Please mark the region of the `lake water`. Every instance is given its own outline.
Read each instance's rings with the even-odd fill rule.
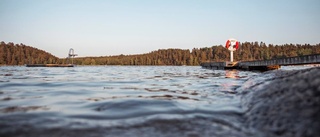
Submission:
[[[72,68],[38,68],[16,67],[0,67],[0,136],[124,136],[246,136],[255,136],[252,132],[247,131],[242,125],[242,116],[244,112],[240,102],[239,87],[249,86],[248,78],[261,77],[261,72],[227,70],[211,70],[188,66],[79,66]],[[293,69],[289,67],[285,69]]]

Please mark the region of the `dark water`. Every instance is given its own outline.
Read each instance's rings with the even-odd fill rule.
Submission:
[[[237,88],[251,85],[243,85],[248,79],[260,75],[259,72],[220,70],[209,70],[198,67],[183,66],[179,67],[167,66],[162,67],[144,66],[133,67],[129,66],[112,66],[80,67],[70,68],[38,68],[16,67],[0,67],[0,135],[5,136],[226,136],[254,136],[254,133],[247,131],[242,125],[242,116],[244,111],[240,104],[240,97]]]

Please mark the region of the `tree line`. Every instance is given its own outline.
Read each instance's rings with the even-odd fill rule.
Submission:
[[[191,51],[187,49],[161,49],[144,54],[134,55],[103,56],[99,57],[79,57],[74,59],[74,64],[79,65],[192,65],[200,65],[201,62],[212,61],[228,61],[230,58],[230,53],[223,45],[201,48],[193,48]],[[245,61],[262,60],[280,58],[316,54],[320,54],[320,43],[315,45],[305,44],[289,44],[277,45],[269,44],[267,45],[263,42],[242,42],[240,45],[238,50],[234,52],[234,61]],[[0,49],[0,65],[12,65],[35,64],[60,63],[66,63],[67,59],[59,59],[51,54],[33,47],[27,46],[20,44],[7,43],[1,42]]]
[[[7,43],[3,42],[0,42],[0,65],[15,65],[34,64],[50,64],[59,63],[60,59],[47,52],[44,51],[30,46],[27,46],[23,44],[15,44],[11,42]]]
[[[202,48],[195,48],[191,50],[177,49],[161,49],[144,54],[138,55],[122,55],[116,56],[94,57],[88,57],[76,58],[74,62],[79,65],[200,65],[201,62],[212,61],[230,61],[230,52],[222,45],[217,46],[208,47]],[[246,61],[261,60],[290,57],[314,54],[320,54],[320,43],[315,45],[305,44],[291,44],[277,45],[269,44],[267,45],[263,42],[244,42],[240,44],[240,45],[238,50],[234,52],[234,61]]]

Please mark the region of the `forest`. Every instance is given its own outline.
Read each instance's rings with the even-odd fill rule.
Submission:
[[[27,46],[23,44],[15,44],[11,42],[7,43],[3,42],[0,42],[0,65],[15,65],[34,64],[50,64],[57,63],[61,60],[57,57],[56,57],[49,53],[39,49],[29,46]]]
[[[94,57],[90,57],[76,58],[74,62],[79,65],[192,65],[190,66],[200,65],[201,62],[212,61],[229,61],[230,57],[230,53],[223,45],[214,46],[203,48],[195,48],[191,50],[177,49],[161,49],[144,54],[138,55],[122,55],[116,56]],[[234,61],[245,61],[262,60],[280,58],[298,56],[314,54],[320,54],[320,44],[313,45],[307,44],[302,45],[300,44],[288,44],[280,45],[266,44],[262,42],[245,42],[241,43],[238,50],[234,52]]]
[[[193,66],[198,65],[202,62],[211,61],[228,61],[230,57],[229,51],[222,45],[202,48],[195,48],[191,50],[185,49],[161,49],[144,54],[134,55],[103,56],[101,57],[79,57],[74,59],[74,64],[79,65],[188,65]],[[262,60],[280,58],[316,54],[320,54],[320,43],[315,45],[305,44],[288,44],[280,45],[266,44],[263,42],[242,42],[240,45],[238,50],[234,52],[234,61],[245,61]],[[22,44],[18,44],[1,42],[0,49],[0,65],[15,65],[34,64],[67,63],[67,59],[60,59],[45,51]]]

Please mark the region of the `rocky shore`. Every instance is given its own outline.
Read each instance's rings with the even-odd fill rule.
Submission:
[[[246,111],[244,116],[246,128],[263,136],[300,137],[313,137],[320,136],[320,69],[318,66],[317,68],[313,68],[301,70],[290,70],[292,71],[279,70],[268,72],[264,75],[273,75],[272,78],[264,80],[263,82],[257,83],[253,86],[248,87],[247,89],[243,89],[242,104],[245,108]]]

